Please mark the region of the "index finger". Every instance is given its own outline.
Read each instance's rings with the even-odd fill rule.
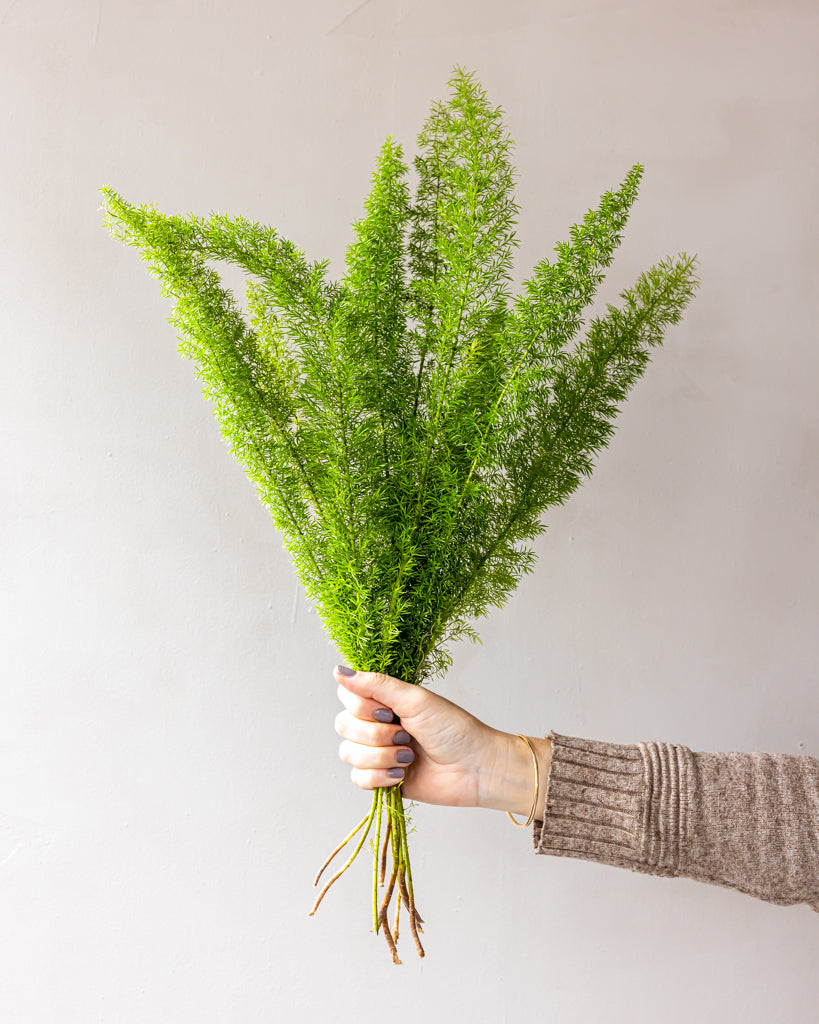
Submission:
[[[339,683],[337,691],[338,698],[348,711],[357,718],[367,721],[378,721],[388,723],[401,721],[393,713],[393,711],[382,704],[370,698],[365,698],[351,692]]]

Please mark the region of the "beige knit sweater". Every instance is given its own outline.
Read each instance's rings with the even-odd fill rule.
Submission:
[[[731,888],[780,906],[805,903],[819,913],[819,760],[808,756],[760,753],[694,753],[684,745],[662,742],[643,742],[627,745],[570,737],[551,732],[552,756],[547,781],[544,821],[535,821],[533,839],[536,853],[587,859],[640,872],[671,877],[682,876]]]

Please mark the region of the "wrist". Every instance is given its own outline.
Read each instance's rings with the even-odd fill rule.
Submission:
[[[493,738],[493,753],[479,787],[478,806],[510,812],[527,818],[531,809],[534,790],[535,775],[532,754],[528,746],[518,735],[495,730]],[[538,762],[539,783],[535,807],[535,820],[543,820],[545,809],[546,783],[551,762],[552,744],[548,738],[528,737]]]

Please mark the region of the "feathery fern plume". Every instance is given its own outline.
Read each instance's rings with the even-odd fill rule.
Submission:
[[[356,222],[341,281],[327,280],[328,260],[313,262],[273,229],[239,217],[168,216],[149,206],[134,206],[105,186],[104,221],[114,236],[137,248],[175,307],[170,321],[179,329],[180,353],[192,360],[233,454],[245,467],[270,512],[307,594],[347,665],[421,684],[447,671],[453,641],[477,637],[472,622],[504,602],[535,561],[529,542],[544,531],[543,512],[568,500],[612,436],[614,418],[667,327],[678,322],[697,285],[695,258],[683,254],[660,261],[621,294],[622,304],[592,319],[584,336],[572,345],[620,239],[644,169],[638,163],[557,246],[555,259],[538,262],[517,297],[509,294],[518,208],[513,199],[514,172],[500,107],[491,107],[475,76],[458,66],[451,75],[449,102],[435,103],[418,139],[415,195],[411,197],[402,149],[390,136],[382,147],[362,219]],[[398,915],[402,901],[419,955],[423,955],[407,842],[407,819],[399,784],[374,791],[371,809],[318,873],[350,842],[353,853],[321,891],[311,913],[373,832],[373,930],[382,930],[395,962]],[[233,262],[247,274],[248,321],[207,261]],[[377,888],[384,884],[388,850],[393,864],[380,907]],[[387,918],[393,895],[397,904],[394,925]]]

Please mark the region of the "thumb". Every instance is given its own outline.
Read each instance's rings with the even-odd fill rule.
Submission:
[[[409,683],[382,673],[351,670],[345,666],[337,665],[333,671],[338,682],[347,689],[359,696],[373,699],[392,709],[399,718],[410,717],[419,712],[424,701],[425,694],[418,685]]]

